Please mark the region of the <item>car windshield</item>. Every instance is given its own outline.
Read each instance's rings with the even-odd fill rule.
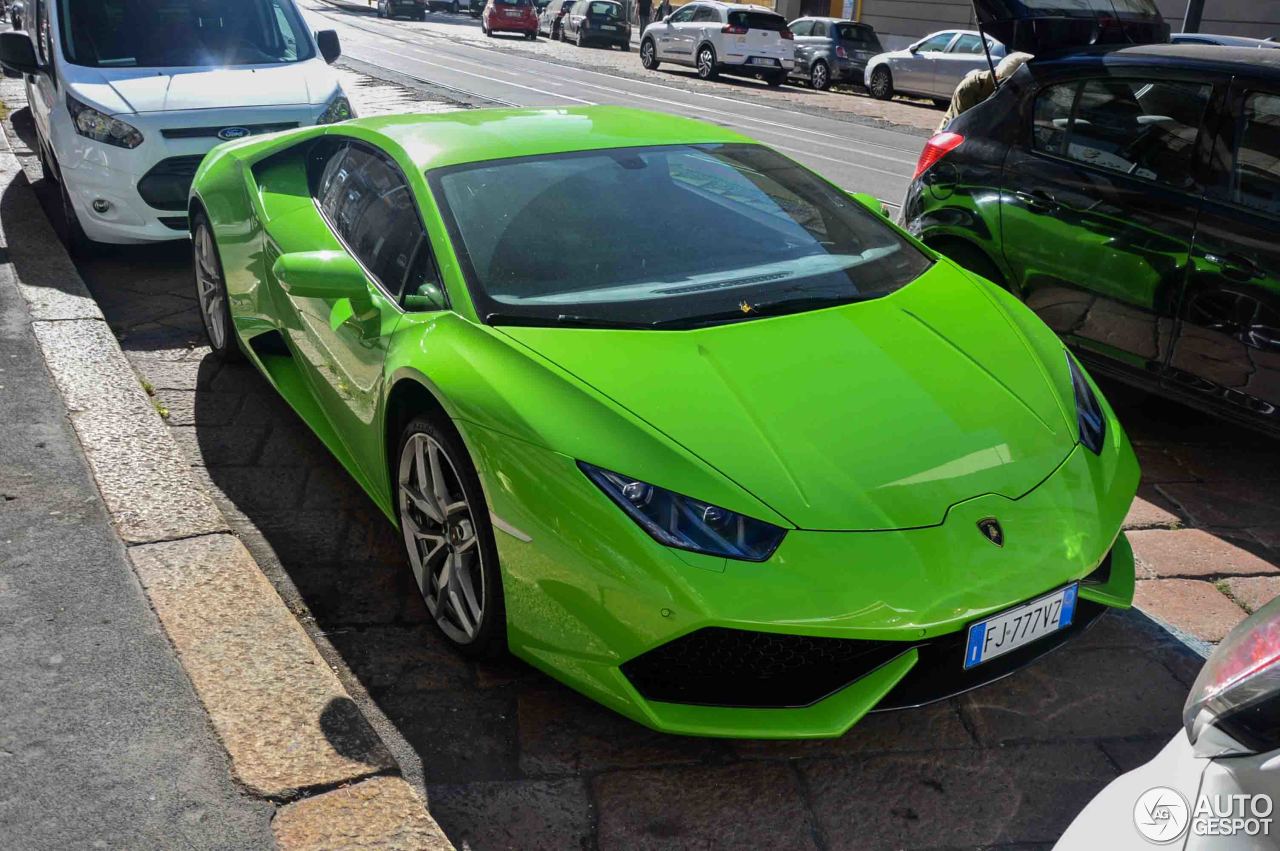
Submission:
[[[840,40],[852,43],[856,48],[880,52],[882,48],[875,31],[869,27],[842,24],[837,27],[838,36]]]
[[[734,11],[729,13],[728,20],[729,25],[735,27],[744,27],[751,30],[760,30],[780,32],[787,28],[786,19],[779,15],[765,12]]]
[[[567,324],[609,327],[691,327],[815,309],[879,297],[900,289],[923,273],[932,262],[886,222],[857,201],[786,158],[762,146],[745,144],[647,147],[528,157],[460,165],[428,173],[480,315],[491,324]]]
[[[588,6],[586,13],[588,17],[595,18],[621,18],[621,7],[616,3],[603,0],[598,0],[598,2],[591,2]]]
[[[94,67],[180,67],[254,65],[289,63],[313,58],[314,49],[307,31],[291,0],[58,0],[64,54],[72,64]]]

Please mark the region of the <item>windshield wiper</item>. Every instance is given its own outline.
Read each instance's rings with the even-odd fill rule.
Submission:
[[[494,325],[525,326],[539,327],[556,326],[621,329],[642,329],[655,327],[645,323],[569,314],[561,314],[550,316],[515,314],[506,314],[494,312],[486,315],[485,320],[487,324]]]

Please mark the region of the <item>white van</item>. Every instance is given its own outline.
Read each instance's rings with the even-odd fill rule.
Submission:
[[[141,243],[187,237],[187,190],[203,155],[220,141],[353,117],[349,102],[329,64],[341,53],[335,31],[311,32],[291,0],[27,0],[27,32],[0,32],[0,62],[9,73],[24,73],[46,176],[60,184],[66,223],[66,240],[73,252],[90,251],[95,243]]]

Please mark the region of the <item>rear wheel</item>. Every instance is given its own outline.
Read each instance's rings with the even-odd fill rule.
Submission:
[[[715,79],[718,75],[716,55],[714,49],[711,45],[707,44],[701,47],[698,52],[696,62],[697,73],[700,79],[709,80]]]
[[[886,67],[880,66],[873,71],[870,82],[870,93],[874,98],[882,100],[890,100],[894,95],[891,71]]]
[[[234,335],[225,280],[210,223],[203,212],[197,212],[192,220],[193,267],[196,292],[202,320],[213,354],[221,360],[233,361],[244,358]]]
[[[419,416],[408,423],[400,438],[395,476],[398,514],[409,561],[429,612],[444,636],[461,652],[472,657],[492,656],[501,651],[505,642],[505,617],[501,578],[492,527],[477,474],[460,438],[443,416]]]
[[[825,61],[819,60],[812,66],[810,81],[813,88],[822,91],[828,90],[831,84],[829,67]]]
[[[656,50],[654,42],[650,39],[646,39],[641,43],[640,50],[640,57],[642,66],[648,70],[654,70],[658,69],[660,64],[656,56]]]

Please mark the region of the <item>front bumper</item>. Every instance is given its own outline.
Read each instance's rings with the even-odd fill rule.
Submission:
[[[953,505],[942,525],[918,529],[876,532],[790,532],[770,561],[753,565],[671,550],[657,545],[582,476],[571,459],[459,423],[481,473],[497,523],[511,652],[574,688],[646,726],[673,733],[748,738],[815,738],[840,736],[872,709],[920,705],[997,679],[1079,633],[1107,607],[1129,607],[1134,589],[1133,553],[1119,530],[1137,487],[1138,465],[1123,431],[1116,425],[1102,457],[1077,447],[1043,483],[1017,500],[991,494]],[[742,705],[742,696],[655,690],[636,670],[638,659],[708,628],[785,638],[837,639],[830,662],[849,676],[815,686],[800,677],[778,679],[788,691],[766,705]],[[964,673],[961,647],[968,624],[1084,578],[1079,618],[1071,628]],[[1007,533],[1004,547],[995,547],[977,530],[977,520],[998,516]]]

